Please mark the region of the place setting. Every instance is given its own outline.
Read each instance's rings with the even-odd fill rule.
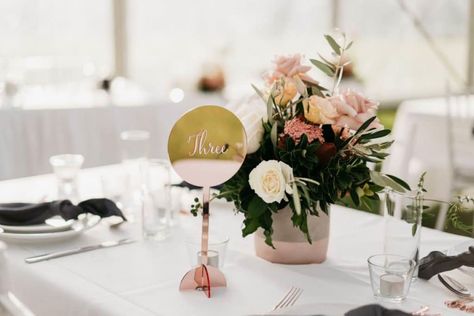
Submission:
[[[415,4],[404,0],[373,3],[289,1],[190,3],[171,2],[133,3],[125,0],[97,3],[46,0],[42,5],[7,3],[0,12],[5,50],[0,58],[0,253],[0,316],[71,315],[109,316],[194,315],[453,316],[474,315],[474,41],[474,2],[419,1]]]

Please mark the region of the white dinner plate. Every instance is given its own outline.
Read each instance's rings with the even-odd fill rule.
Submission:
[[[80,215],[78,220],[74,220],[69,229],[61,231],[48,232],[28,233],[17,232],[17,233],[2,231],[4,232],[0,232],[0,239],[9,242],[29,242],[27,243],[35,242],[58,241],[68,239],[79,235],[95,226],[99,223],[101,219],[99,216],[90,214],[85,215]]]
[[[58,216],[56,216],[46,220],[44,224],[32,225],[15,226],[9,225],[0,225],[1,229],[8,233],[35,233],[56,232],[69,230],[75,221],[71,220],[66,221]]]
[[[297,305],[282,309],[276,310],[270,313],[270,315],[321,315],[330,316],[337,315],[337,316],[344,315],[348,311],[358,307],[357,305],[346,304],[342,303],[313,303],[309,304]]]

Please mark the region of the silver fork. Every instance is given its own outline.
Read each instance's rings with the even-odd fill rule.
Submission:
[[[302,289],[295,287],[291,287],[291,288],[282,299],[273,309],[274,310],[281,309],[292,306],[294,305],[301,295],[303,291]]]

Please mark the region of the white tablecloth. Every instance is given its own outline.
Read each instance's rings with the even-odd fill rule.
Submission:
[[[171,128],[175,121],[186,111],[195,106],[203,104],[212,104],[225,105],[223,99],[217,95],[197,95],[191,94],[178,104],[167,101],[153,101],[152,105],[134,106],[113,106],[78,108],[38,109],[0,109],[0,180],[47,173],[51,170],[48,159],[51,155],[67,153],[79,153],[85,156],[85,167],[90,167],[116,163],[121,160],[120,132],[125,130],[136,129],[148,130],[151,135],[151,158],[167,157],[167,139]]]
[[[383,165],[383,171],[406,180],[411,185],[415,187],[422,172],[427,171],[425,186],[430,197],[446,200],[450,200],[451,176],[449,153],[450,131],[456,142],[452,142],[455,162],[467,169],[474,170],[474,139],[472,132],[474,125],[474,100],[471,96],[469,104],[466,97],[452,97],[449,112],[446,98],[416,100],[403,102],[398,109],[393,129],[393,138],[395,142],[391,148],[390,155]],[[451,130],[449,128],[448,113],[453,117]]]
[[[34,264],[25,264],[24,258],[36,254],[130,236],[139,238],[139,228],[137,224],[125,224],[114,230],[102,224],[92,229],[80,237],[70,241],[43,245],[9,245],[8,256],[12,292],[38,315],[218,315],[237,315],[267,313],[293,285],[305,290],[297,304],[321,303],[348,303],[355,306],[374,302],[370,285],[366,260],[371,255],[382,252],[383,221],[381,217],[341,207],[334,206],[331,211],[330,245],[327,261],[322,264],[294,266],[271,264],[253,255],[253,237],[243,239],[240,232],[242,216],[233,214],[229,207],[218,202],[211,206],[211,230],[230,236],[229,250],[223,271],[228,281],[228,288],[216,290],[212,299],[207,299],[201,292],[178,292],[178,285],[183,274],[190,269],[183,237],[185,231],[200,225],[200,220],[189,216],[182,216],[180,228],[175,228],[171,237],[163,242],[142,241],[124,246],[71,256]],[[49,175],[0,182],[0,201],[27,200],[54,191],[54,178]],[[428,281],[418,280],[412,287],[407,301],[399,306],[411,310],[416,306],[426,304],[449,315],[457,315],[453,310],[444,309],[443,302],[452,296],[435,279]],[[435,249],[442,250],[466,241],[466,238],[424,228],[422,234],[421,255]],[[112,171],[114,167],[84,170],[81,175],[82,197],[95,196],[94,192],[100,192],[98,174]]]

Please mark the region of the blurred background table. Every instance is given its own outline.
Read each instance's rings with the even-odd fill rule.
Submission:
[[[466,176],[474,177],[474,117],[474,105],[472,96],[459,96],[451,98],[449,104],[446,98],[411,100],[403,102],[398,109],[393,128],[393,137],[395,141],[390,150],[390,155],[383,165],[383,172],[394,174],[405,180],[413,186],[417,183],[422,172],[427,171],[426,180],[427,195],[438,199],[449,200],[454,192],[454,169],[460,168],[466,171]]]
[[[195,95],[186,95],[180,104],[164,100],[150,100],[148,104],[132,106],[108,106],[64,108],[48,108],[42,107],[26,109],[0,109],[0,162],[0,179],[6,179],[48,173],[51,169],[48,162],[49,156],[65,153],[79,153],[86,157],[84,166],[89,167],[121,162],[120,132],[127,130],[145,130],[150,132],[151,152],[149,157],[167,157],[167,140],[170,129],[174,123],[185,111],[199,104],[214,103],[223,106],[225,101],[217,95]]]

